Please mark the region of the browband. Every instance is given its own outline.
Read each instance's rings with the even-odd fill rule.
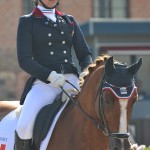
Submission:
[[[128,99],[132,96],[132,92],[133,93],[135,89],[136,89],[138,88],[134,85],[136,84],[129,85],[131,86],[123,87],[118,87],[111,84],[105,81],[104,82],[102,88],[103,92],[105,90],[111,90],[114,95],[118,98],[128,98]]]

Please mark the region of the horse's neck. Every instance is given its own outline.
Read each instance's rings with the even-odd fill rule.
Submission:
[[[94,100],[96,96],[100,82],[103,75],[103,72],[104,68],[102,65],[101,67],[96,69],[91,75],[88,79],[83,87],[83,88],[79,97],[79,102],[81,106],[88,114],[92,115],[92,113],[95,113],[95,100]]]
[[[54,130],[57,132],[54,132],[53,137],[49,145],[49,149],[56,149],[54,150],[60,149],[71,150],[69,149],[76,150],[92,150],[90,149],[99,150],[107,150],[108,148],[108,144],[107,139],[103,134],[101,130],[97,129],[91,121],[91,120],[87,118],[83,112],[79,110],[80,108],[76,106],[74,107],[73,108],[71,103],[69,104],[66,110],[59,121],[56,127],[58,129]],[[95,108],[94,103],[94,97],[97,92],[96,86],[98,87],[100,81],[100,77],[102,76],[103,71],[99,72],[97,72],[92,74],[88,79],[88,81],[84,86],[78,98],[78,100],[83,110],[88,114],[93,117]],[[59,145],[55,142],[59,141]],[[58,140],[59,139],[60,139],[62,140]],[[60,147],[61,144],[61,149]]]
[[[86,113],[95,119],[95,118],[97,115],[95,109],[95,100],[98,89],[103,75],[104,70],[104,66],[102,66],[96,70],[95,71],[88,79],[88,81],[83,88],[80,95],[79,100],[81,106]],[[108,147],[108,142],[105,140],[107,139],[106,136],[104,136],[103,132],[94,126],[94,125],[91,120],[90,120],[83,115],[82,114],[82,119],[84,119],[82,122],[82,126],[84,126],[84,131],[82,127],[82,142],[84,142],[90,145],[84,146],[89,148],[89,150],[95,148],[93,149],[98,150],[100,145],[103,148],[101,149],[107,149]],[[86,141],[93,138],[90,137],[94,137],[94,141],[92,142],[88,142]],[[103,143],[105,143],[105,145],[101,145]]]

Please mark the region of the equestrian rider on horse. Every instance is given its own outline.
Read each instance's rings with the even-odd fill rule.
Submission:
[[[72,46],[77,58],[82,71],[86,66],[93,62],[92,61],[91,53],[89,49],[79,26],[74,17],[63,13],[58,11],[55,7],[59,4],[59,0],[35,0],[36,5],[34,9],[31,14],[20,17],[19,22],[17,34],[17,51],[18,61],[21,68],[26,72],[31,75],[25,87],[25,89],[22,95],[20,104],[23,104],[22,110],[20,116],[16,130],[15,135],[15,150],[30,150],[32,145],[32,141],[34,122],[37,115],[40,109],[46,105],[52,103],[58,95],[62,92],[60,86],[65,90],[72,88],[69,84],[65,82],[66,79],[79,89],[80,89],[78,75],[79,77],[78,71],[72,59]]]

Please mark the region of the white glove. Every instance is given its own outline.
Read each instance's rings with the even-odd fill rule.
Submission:
[[[59,74],[55,71],[52,71],[49,76],[47,80],[51,82],[55,87],[59,87],[64,85],[65,81],[65,76],[63,74]]]
[[[86,74],[86,72],[82,72],[79,74],[79,78],[83,78]]]

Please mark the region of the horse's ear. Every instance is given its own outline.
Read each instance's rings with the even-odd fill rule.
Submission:
[[[138,61],[131,65],[132,66],[127,67],[129,73],[133,75],[136,74],[136,73],[139,69],[142,63],[142,59],[141,57]]]
[[[113,72],[115,68],[113,61],[113,55],[111,58],[110,56],[106,62],[105,67],[105,74],[107,75],[111,75]]]

